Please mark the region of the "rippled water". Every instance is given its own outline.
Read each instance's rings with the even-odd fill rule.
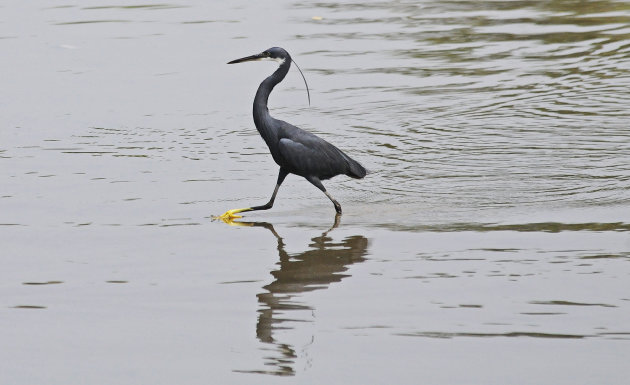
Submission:
[[[315,34],[317,40],[341,39],[351,51],[314,51],[318,56],[345,57],[341,68],[328,78],[357,78],[346,82],[355,87],[340,87],[327,91],[340,100],[357,101],[325,113],[337,116],[349,114],[348,122],[364,139],[359,146],[369,145],[371,153],[378,157],[379,187],[404,202],[441,211],[446,208],[472,211],[476,217],[481,209],[514,208],[524,211],[626,204],[628,200],[629,152],[627,107],[630,103],[628,4],[604,2],[521,2],[458,2],[438,3],[379,3],[349,6],[348,12],[339,12],[342,6],[331,5],[330,32]],[[375,25],[373,33],[346,32],[348,26],[356,24],[369,31]]]
[[[0,5],[1,84],[0,103],[0,294],[0,383],[158,383],[277,383],[277,376],[291,376],[295,383],[604,383],[621,383],[627,374],[630,328],[630,208],[630,3],[610,1],[285,2],[201,2],[121,4],[98,2],[10,2]],[[239,227],[210,221],[226,209],[267,202],[278,171],[251,121],[251,103],[258,83],[274,69],[273,63],[224,64],[275,45],[286,47],[301,66],[311,87],[311,107],[298,72],[293,70],[270,97],[271,114],[327,138],[372,171],[364,181],[338,177],[325,184],[345,209],[339,222],[327,198],[299,177],[288,177],[272,211],[248,214]]]

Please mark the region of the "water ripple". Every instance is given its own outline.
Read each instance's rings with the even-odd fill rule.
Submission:
[[[332,11],[323,21],[328,31],[299,36],[317,41],[332,39],[359,44],[340,44],[341,48],[312,51],[339,58],[361,55],[362,59],[340,60],[337,69],[323,68],[315,69],[321,76],[347,79],[328,91],[346,106],[321,113],[346,117],[368,140],[369,154],[382,172],[375,176],[384,194],[402,195],[430,206],[446,200],[449,206],[493,207],[533,205],[579,206],[625,204],[630,201],[630,135],[627,129],[630,79],[628,29],[630,4],[598,1],[577,5],[573,2],[535,3],[511,2],[448,2],[343,4],[323,2],[314,7]],[[363,50],[363,40],[390,41],[392,47],[385,51]],[[352,112],[368,105],[370,113],[357,115]],[[366,24],[364,32],[346,27],[355,24]]]

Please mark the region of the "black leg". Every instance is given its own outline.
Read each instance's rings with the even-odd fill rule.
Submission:
[[[276,185],[274,191],[269,201],[265,205],[251,207],[250,211],[259,210],[266,210],[272,208],[277,194],[280,187],[284,180],[288,174],[288,172],[282,168],[280,168],[280,169]]]
[[[233,218],[241,218],[241,216],[236,214],[244,212],[258,210],[266,210],[272,208],[274,201],[280,186],[288,174],[288,172],[282,168],[280,168],[276,186],[272,195],[269,201],[264,205],[238,209],[229,210],[223,214],[217,217],[213,217],[216,219],[220,219],[228,223],[232,222]]]
[[[326,189],[321,182],[318,177],[308,176],[310,177],[305,177],[307,180],[323,192],[332,202],[334,206],[337,213],[337,214],[341,214],[342,212],[341,205],[328,193]]]

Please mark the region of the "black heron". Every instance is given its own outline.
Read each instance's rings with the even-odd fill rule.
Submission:
[[[242,217],[235,214],[243,212],[257,210],[266,210],[272,207],[280,186],[288,174],[295,174],[303,177],[322,191],[333,203],[337,214],[342,214],[341,206],[327,191],[321,182],[341,174],[359,179],[364,177],[367,173],[364,167],[333,145],[317,136],[281,120],[276,119],[270,116],[267,105],[269,96],[274,87],[284,79],[290,68],[292,60],[288,52],[282,48],[274,47],[260,53],[231,61],[227,64],[241,63],[249,61],[272,60],[279,63],[277,70],[260,84],[255,96],[253,106],[253,117],[256,128],[266,143],[274,160],[280,167],[276,185],[269,202],[263,205],[229,210],[217,218],[228,220]]]

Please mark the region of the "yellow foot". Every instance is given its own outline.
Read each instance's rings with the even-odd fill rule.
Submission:
[[[247,211],[251,211],[251,208],[245,208],[241,209],[234,209],[226,211],[225,213],[219,216],[214,216],[213,219],[218,219],[222,220],[227,223],[227,222],[231,222],[233,219],[238,218],[242,218],[242,216],[236,214]]]

